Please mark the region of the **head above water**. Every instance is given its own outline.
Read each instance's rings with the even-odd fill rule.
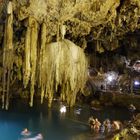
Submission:
[[[39,133],[36,137],[37,140],[43,140],[43,137],[41,133]]]
[[[26,128],[25,127],[24,132],[28,132],[28,129]]]
[[[98,118],[95,118],[95,121],[98,121]]]
[[[107,121],[105,122],[110,123],[110,120],[108,119],[105,120]]]

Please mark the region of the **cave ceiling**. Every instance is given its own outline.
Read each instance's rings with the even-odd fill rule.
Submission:
[[[17,89],[16,85],[21,86],[15,83],[22,80],[23,82],[24,88],[29,87],[31,95],[30,98],[30,106],[33,106],[33,99],[36,86],[41,89],[41,97],[42,101],[46,94],[51,105],[51,103],[53,96],[53,89],[56,88],[55,91],[57,91],[58,86],[61,85],[63,90],[68,92],[63,92],[62,96],[67,97],[67,103],[68,101],[71,107],[75,102],[76,96],[73,98],[74,91],[77,92],[81,90],[86,80],[87,68],[87,60],[85,56],[86,48],[94,48],[95,53],[95,57],[91,56],[94,61],[97,61],[98,65],[92,65],[98,68],[103,67],[105,72],[109,68],[113,69],[114,64],[115,65],[114,70],[117,66],[122,70],[124,65],[120,63],[120,55],[119,57],[113,54],[114,60],[110,59],[110,54],[106,53],[106,57],[102,56],[102,61],[96,58],[96,54],[106,52],[115,50],[116,51],[118,47],[126,47],[126,43],[129,47],[136,48],[140,42],[140,0],[9,0],[0,0],[0,67],[0,91],[2,91],[2,104],[7,110],[9,103],[9,89],[13,84]],[[60,42],[62,43],[61,47],[55,48],[53,42],[58,41],[56,47]],[[138,47],[133,53],[137,53],[136,58],[139,58],[140,50]],[[65,47],[66,39],[70,40],[70,47]],[[86,45],[90,43],[94,44],[92,47]],[[51,47],[47,47],[48,44],[53,44]],[[123,48],[121,52],[126,52]],[[76,77],[77,75],[77,84],[75,81]],[[80,59],[73,60],[75,57]],[[68,51],[62,51],[66,49]],[[66,96],[70,93],[70,96]],[[6,106],[5,103],[5,98],[6,100]],[[63,64],[63,68],[61,64]]]
[[[101,42],[105,44],[106,48],[101,49],[108,49],[112,50],[118,48],[118,40],[121,40],[130,33],[131,34],[135,34],[135,32],[139,33],[140,25],[140,0],[12,0],[13,4],[14,16],[14,21],[15,31],[22,27],[24,25],[26,28],[26,20],[28,17],[32,17],[36,19],[39,24],[46,23],[48,31],[47,36],[52,37],[57,35],[58,28],[64,24],[66,28],[66,37],[74,42],[77,40],[80,42],[84,42],[84,40],[89,41],[97,41],[97,46],[101,46]],[[9,0],[0,0],[1,5],[0,10],[1,16],[0,25],[2,26],[4,23],[4,16],[6,4]]]

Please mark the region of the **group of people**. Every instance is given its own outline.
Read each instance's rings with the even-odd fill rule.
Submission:
[[[22,137],[23,136],[25,137],[21,140],[43,140],[43,137],[41,133],[40,133],[35,136],[31,138],[28,137],[31,136],[31,132],[26,128],[21,132]]]
[[[122,123],[119,121],[112,121],[112,122],[108,119],[106,119],[101,125],[101,123],[96,117],[95,119],[92,117],[90,117],[88,121],[90,128],[91,132],[98,133],[103,133],[101,134],[105,133],[114,132],[121,129],[122,127]]]

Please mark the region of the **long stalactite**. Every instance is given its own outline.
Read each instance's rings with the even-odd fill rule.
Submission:
[[[7,14],[5,26],[4,43],[3,48],[4,46],[3,51],[3,86],[2,103],[2,108],[7,110],[9,106],[9,95],[10,97],[9,92],[10,94],[9,89],[10,85],[11,73],[13,66],[13,15],[12,2],[9,2],[7,6]]]
[[[36,72],[37,56],[37,50],[38,34],[38,22],[34,19],[29,19],[29,23],[31,26],[31,43],[30,41],[31,45],[31,51],[30,49],[31,53],[31,84],[30,91],[31,95],[30,100],[30,106],[33,106],[33,98],[35,90],[34,91],[36,80]]]
[[[25,88],[26,88],[30,79],[31,68],[30,59],[31,51],[30,53],[31,48],[30,44],[32,43],[30,43],[31,39],[30,35],[31,33],[31,28],[29,25],[27,28],[25,39],[25,57],[23,71],[23,83]]]
[[[41,43],[40,58],[40,64],[39,62],[40,66],[40,71],[39,80],[39,84],[41,88],[41,105],[43,102],[44,97],[45,93],[45,89],[46,85],[45,83],[46,79],[44,80],[43,81],[44,77],[45,79],[44,74],[46,75],[45,72],[46,72],[44,68],[45,66],[43,64],[46,59],[45,58],[45,50],[47,39],[46,38],[47,34],[47,30],[46,23],[43,22],[41,26]]]
[[[24,79],[23,77],[24,81],[24,87],[26,87],[30,80],[30,106],[33,106],[33,101],[34,91],[35,93],[34,89],[36,80],[35,76],[36,78],[36,67],[37,55],[37,51],[38,35],[38,23],[34,18],[30,17],[28,19],[28,24],[26,33],[25,46],[25,66],[23,70],[24,72]]]

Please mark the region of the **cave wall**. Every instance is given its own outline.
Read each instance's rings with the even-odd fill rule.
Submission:
[[[46,44],[51,42],[58,41],[64,38],[68,39],[84,50],[86,55],[89,56],[89,65],[95,67],[99,70],[102,66],[104,71],[111,70],[115,70],[119,67],[123,68],[123,64],[120,61],[121,54],[133,60],[139,59],[139,41],[139,37],[138,39],[140,24],[139,20],[140,10],[140,4],[139,0],[122,0],[107,0],[103,1],[91,0],[47,0],[27,0],[29,1],[24,0],[16,1],[18,0],[12,0],[12,14],[13,18],[12,25],[13,34],[12,44],[13,48],[12,55],[13,55],[11,64],[14,66],[10,70],[10,86],[11,92],[21,93],[23,86],[23,69],[24,65],[23,61],[28,54],[26,52],[28,41],[26,36],[31,33],[31,46],[37,46],[31,49],[40,49],[39,44],[41,44],[41,37],[39,40],[38,36],[41,36],[41,28],[45,22],[46,30],[45,34],[46,40]],[[11,13],[8,12],[9,0],[1,1],[0,8],[0,32],[1,30],[0,39],[0,90],[2,93],[3,87],[3,80],[2,82],[4,71],[3,63],[4,53],[4,49],[6,45],[5,41],[5,34],[6,26],[8,30],[10,25],[6,22],[9,17]],[[35,60],[39,54],[34,51],[35,58],[32,57],[32,61],[31,65],[37,65]],[[28,79],[30,84],[32,85],[32,90],[33,92],[34,82],[35,75],[32,75],[32,79]],[[27,89],[22,90],[26,92],[29,91],[28,87]],[[35,68],[30,68],[35,72]],[[8,64],[11,61],[7,61]],[[9,10],[11,10],[10,6]]]

